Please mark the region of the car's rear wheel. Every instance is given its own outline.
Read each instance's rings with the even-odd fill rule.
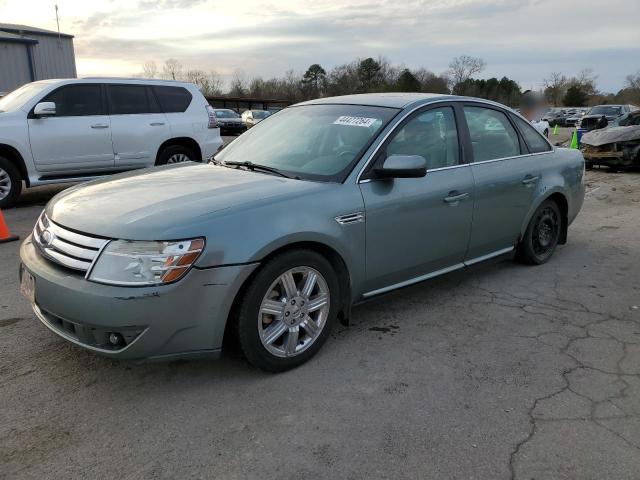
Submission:
[[[198,161],[197,157],[191,149],[180,145],[173,145],[163,149],[158,156],[157,165],[173,164],[178,163],[182,163],[190,161]]]
[[[322,255],[310,250],[295,250],[275,256],[262,267],[248,285],[241,300],[237,321],[238,339],[241,349],[250,363],[264,370],[275,372],[291,369],[307,361],[318,351],[326,339],[337,315],[339,292],[339,283],[335,272],[331,265]]]
[[[13,205],[21,193],[22,187],[22,179],[19,171],[17,167],[5,157],[0,156],[0,208],[7,208]]]
[[[545,200],[538,208],[532,217],[519,246],[518,252],[520,260],[528,264],[538,265],[547,262],[554,252],[560,238],[560,234],[562,230],[562,216],[557,204],[552,200]]]

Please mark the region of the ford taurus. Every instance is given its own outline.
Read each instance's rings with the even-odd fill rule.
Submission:
[[[224,339],[235,338],[250,363],[269,371],[283,371],[305,362],[319,350],[337,319],[347,321],[352,305],[381,294],[496,257],[515,256],[526,264],[544,264],[567,238],[567,229],[580,210],[584,195],[584,161],[580,151],[555,148],[521,116],[500,104],[473,98],[423,94],[369,94],[320,99],[295,105],[269,117],[218,153],[210,162],[171,165],[119,175],[64,190],[49,202],[21,249],[21,288],[42,323],[66,340],[109,357],[126,359],[163,358],[220,354]]]

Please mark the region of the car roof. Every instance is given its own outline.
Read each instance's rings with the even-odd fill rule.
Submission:
[[[320,98],[299,103],[293,106],[331,104],[374,106],[381,107],[402,109],[424,105],[438,101],[470,101],[483,103],[509,109],[509,107],[492,101],[479,98],[443,94],[427,93],[415,93],[393,92],[391,93],[379,93],[357,94]]]
[[[84,78],[64,78],[40,80],[32,83],[64,84],[83,83],[117,83],[153,85],[181,86],[186,87],[188,86],[197,88],[194,83],[171,80],[135,78],[113,77],[86,77]]]

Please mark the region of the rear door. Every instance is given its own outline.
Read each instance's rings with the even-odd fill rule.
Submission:
[[[466,260],[471,261],[496,254],[504,253],[514,247],[518,238],[524,218],[529,210],[540,175],[540,170],[535,157],[529,156],[526,146],[505,111],[498,108],[480,104],[465,104],[461,108],[468,132],[468,139],[473,161],[471,168],[475,184],[475,200],[473,216],[473,225]]]
[[[421,178],[376,179],[373,175],[361,181],[360,186],[366,209],[366,261],[367,289],[371,295],[406,282],[410,283],[425,275],[461,266],[467,247],[471,228],[473,201],[473,179],[469,165],[465,163],[458,141],[459,135],[453,108],[447,105],[428,108],[411,116],[398,127],[378,153],[372,167],[383,162],[390,155],[421,155],[427,160],[427,175]]]
[[[106,113],[102,86],[96,83],[82,84],[74,83],[60,87],[45,96],[40,102],[54,102],[56,106],[56,116],[36,119],[31,112],[28,119],[29,134],[32,153],[37,170],[50,175],[59,175],[98,171],[104,169],[112,169],[114,165],[114,155],[111,137],[110,119]]]
[[[108,84],[107,93],[111,125],[116,168],[133,168],[151,166],[155,164],[157,152],[161,144],[172,136],[165,114],[161,112],[159,104],[151,88],[145,85],[131,84]]]

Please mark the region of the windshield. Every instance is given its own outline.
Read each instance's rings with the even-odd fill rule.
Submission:
[[[215,159],[222,162],[243,162],[248,161],[280,170],[290,176],[313,180],[328,181],[343,181],[366,148],[376,135],[399,110],[390,108],[350,105],[309,105],[285,109],[271,116],[241,136],[216,155]]]
[[[46,83],[29,83],[13,91],[1,99],[0,100],[0,112],[5,112],[15,110],[20,107],[29,100],[36,94],[50,85]]]
[[[225,110],[215,110],[215,114],[217,118],[238,118],[239,116],[238,114],[231,110],[223,109]]]
[[[640,112],[631,112],[621,116],[614,120],[612,124],[615,126],[627,126],[640,125]]]
[[[255,110],[251,112],[254,118],[263,119],[269,116],[271,112],[259,110]]]
[[[589,111],[589,115],[598,115],[613,116],[617,116],[621,114],[621,107],[617,106],[596,106]]]

